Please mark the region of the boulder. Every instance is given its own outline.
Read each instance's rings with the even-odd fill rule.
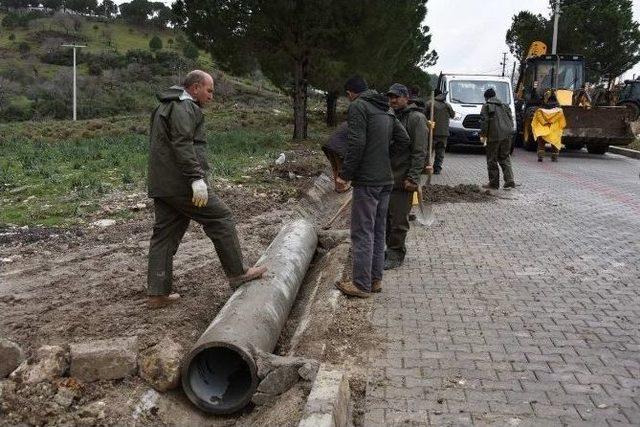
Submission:
[[[26,359],[9,377],[18,382],[33,384],[45,381],[50,381],[64,375],[68,367],[68,359],[67,352],[63,347],[46,345],[41,347],[37,350],[35,358]]]
[[[25,356],[23,350],[15,343],[6,339],[0,338],[0,379],[7,377],[11,373],[25,360]]]
[[[81,380],[88,382],[99,380],[110,380],[123,378],[135,374],[137,367],[137,350],[138,344],[137,337],[127,337],[73,344],[70,345],[71,364],[70,369],[70,375]]]
[[[140,357],[139,364],[139,375],[153,387],[156,391],[165,391],[178,387],[180,376],[181,359],[183,352],[182,346],[165,336],[158,344],[143,352]]]

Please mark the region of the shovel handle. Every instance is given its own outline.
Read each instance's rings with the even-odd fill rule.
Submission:
[[[352,194],[350,194],[348,198],[340,207],[334,216],[330,219],[328,223],[323,226],[323,229],[329,229],[334,222],[344,211],[350,203],[352,200]]]

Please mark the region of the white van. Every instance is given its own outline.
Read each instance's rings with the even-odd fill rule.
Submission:
[[[479,133],[481,126],[481,108],[484,103],[484,92],[490,88],[494,88],[498,99],[509,105],[512,113],[513,123],[515,134],[516,124],[515,109],[512,86],[509,78],[491,75],[457,74],[441,74],[438,80],[438,87],[446,96],[446,101],[450,103],[455,113],[455,118],[450,120],[448,145],[481,145]]]

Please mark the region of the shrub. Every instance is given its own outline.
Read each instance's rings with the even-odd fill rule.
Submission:
[[[14,33],[11,33],[8,38],[10,41],[14,41],[16,37]]]
[[[102,68],[99,63],[93,62],[89,64],[88,71],[90,75],[94,76],[98,76],[102,75]]]
[[[163,45],[162,41],[156,34],[149,42],[149,46],[152,51],[157,51],[162,49]]]
[[[9,100],[8,105],[2,110],[0,110],[0,119],[8,121],[30,120],[33,114],[33,101],[29,100],[26,96],[21,95]]]
[[[20,53],[22,56],[26,56],[30,51],[31,50],[30,45],[26,42],[23,41],[18,44],[18,49]]]
[[[127,61],[131,63],[136,63],[146,65],[150,64],[154,62],[154,58],[152,54],[146,50],[138,49],[135,49],[127,51],[126,56]]]
[[[198,58],[199,56],[199,50],[194,44],[190,43],[186,45],[185,45],[183,49],[183,55],[187,58],[194,60]]]

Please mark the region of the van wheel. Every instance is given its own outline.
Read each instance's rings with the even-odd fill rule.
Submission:
[[[587,151],[591,154],[596,154],[601,155],[605,154],[608,150],[609,146],[607,145],[587,145]]]

